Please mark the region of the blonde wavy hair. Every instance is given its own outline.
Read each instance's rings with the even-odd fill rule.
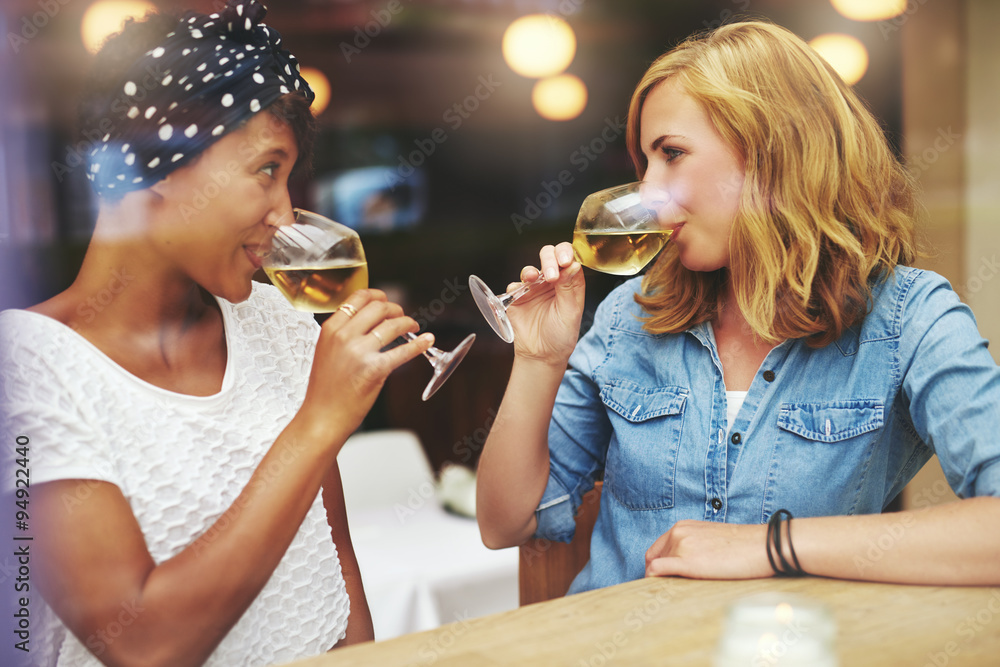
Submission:
[[[899,265],[911,264],[917,253],[913,223],[916,205],[914,181],[893,154],[876,119],[833,69],[801,39],[782,27],[757,21],[729,24],[689,39],[654,61],[633,93],[628,114],[627,147],[641,180],[647,165],[640,146],[640,116],[649,91],[670,78],[703,106],[719,135],[741,156],[746,176],[731,234],[729,270],[702,273],[685,269],[671,244],[643,278],[643,293],[635,298],[648,314],[644,329],[654,333],[676,333],[713,318],[719,312],[725,280],[732,280],[736,301],[754,335],[768,342],[804,337],[810,346],[822,347],[839,338],[846,329],[862,321],[869,309],[872,284]]]

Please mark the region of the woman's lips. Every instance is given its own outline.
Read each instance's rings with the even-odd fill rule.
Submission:
[[[263,257],[259,254],[259,248],[251,246],[244,246],[245,252],[249,260],[255,269],[260,269],[263,262]]]

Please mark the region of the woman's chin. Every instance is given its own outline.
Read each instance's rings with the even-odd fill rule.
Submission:
[[[707,261],[703,258],[687,258],[682,254],[680,258],[681,264],[690,271],[695,272],[712,272],[725,267],[725,263],[716,261]]]
[[[237,304],[245,301],[251,296],[253,281],[248,279],[244,285],[227,285],[220,287],[218,286],[214,289],[205,287],[205,289],[214,296],[218,298],[224,299],[230,303]]]

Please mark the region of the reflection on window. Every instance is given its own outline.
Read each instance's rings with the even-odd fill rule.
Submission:
[[[423,219],[427,206],[427,194],[426,177],[423,171],[417,168],[407,169],[408,174],[403,176],[398,168],[385,166],[352,169],[316,177],[312,185],[312,207],[318,213],[359,231],[373,232],[386,232],[418,225]]]

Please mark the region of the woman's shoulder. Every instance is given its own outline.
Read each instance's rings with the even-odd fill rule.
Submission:
[[[53,318],[33,310],[11,309],[0,311],[0,365],[3,369],[0,384],[0,402],[12,398],[23,400],[31,393],[41,402],[52,401],[58,389],[77,386],[93,379],[95,374],[87,344],[75,330]]]
[[[878,279],[872,286],[872,299],[869,311],[860,325],[847,330],[836,343],[846,352],[863,342],[891,339],[918,339],[932,326],[942,325],[946,322],[959,323],[965,321],[975,323],[971,311],[962,301],[945,277],[932,271],[908,266],[897,266],[890,272]],[[962,315],[957,320],[943,317],[950,312]]]
[[[33,352],[42,356],[50,356],[41,354],[45,349],[53,352],[71,347],[75,332],[71,327],[52,315],[45,314],[34,307],[30,309],[9,309],[0,311],[0,354],[3,354],[5,362],[10,361],[12,356],[22,357],[25,352]]]
[[[643,293],[642,275],[627,280],[612,289],[599,305],[594,313],[594,322],[603,324],[606,328],[647,336],[654,336],[643,328],[647,314],[635,299]]]
[[[635,296],[642,293],[642,277],[638,276],[626,280],[612,289],[602,301],[598,308],[613,309],[619,312],[626,309],[640,309],[638,305],[635,301]]]
[[[893,271],[878,282],[872,291],[873,300],[872,313],[877,315],[891,329],[893,334],[898,334],[905,320],[927,317],[934,318],[961,302],[959,297],[948,280],[943,276],[933,271],[907,266],[896,266]]]

